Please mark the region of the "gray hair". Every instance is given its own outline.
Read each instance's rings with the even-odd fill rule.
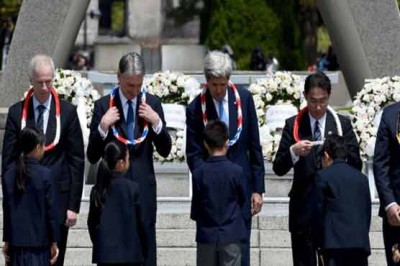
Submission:
[[[44,66],[50,66],[52,69],[52,75],[54,79],[55,73],[55,68],[54,63],[51,57],[47,55],[43,54],[37,54],[39,55],[35,55],[31,60],[29,64],[29,77],[32,78],[33,78],[34,74],[35,71]]]
[[[145,75],[145,66],[143,60],[140,55],[134,52],[125,55],[120,59],[119,64],[119,69],[118,69],[120,74],[125,76],[138,75]]]
[[[204,72],[206,79],[207,80],[208,80],[213,77],[215,78],[224,77],[229,79],[232,72],[232,67],[231,60],[228,54],[223,53],[219,51],[212,51],[207,54],[207,55],[205,59],[204,66]]]

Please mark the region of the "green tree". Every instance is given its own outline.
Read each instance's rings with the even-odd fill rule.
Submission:
[[[23,0],[0,0],[0,19],[2,20],[8,18],[12,18],[15,20],[16,20],[22,1]]]
[[[288,70],[301,70],[306,68],[305,52],[303,38],[303,33],[300,21],[300,11],[301,6],[299,0],[266,0],[267,3],[282,20],[282,24],[281,25],[283,34],[280,37],[279,54],[280,68]]]
[[[224,44],[229,44],[233,49],[238,69],[249,69],[250,56],[253,49],[257,46],[261,47],[265,51],[278,55],[279,51],[281,31],[280,26],[280,20],[270,8],[266,4],[264,0],[211,0],[205,2],[205,9],[210,11],[205,42],[210,49],[221,49]]]

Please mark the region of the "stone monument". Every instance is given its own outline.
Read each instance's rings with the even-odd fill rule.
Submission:
[[[70,1],[70,0],[37,0],[33,1],[23,1],[22,3],[12,41],[7,65],[3,73],[0,88],[2,95],[0,98],[0,107],[7,107],[23,96],[23,92],[29,87],[28,66],[30,60],[35,54],[44,53],[52,56],[57,67],[63,67],[67,60],[71,49],[75,43],[76,37],[82,21],[86,13],[89,0]]]
[[[343,0],[339,1],[335,0],[317,0],[317,4],[327,28],[339,60],[340,66],[342,70],[351,96],[353,96],[363,87],[365,78],[377,78],[385,76],[400,75],[400,34],[399,30],[400,22],[399,10],[396,0]]]

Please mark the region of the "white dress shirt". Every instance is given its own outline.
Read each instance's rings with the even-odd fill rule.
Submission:
[[[128,111],[128,100],[124,95],[121,90],[120,88],[118,91],[122,107],[123,111],[123,114],[126,122],[127,119]],[[152,127],[155,133],[158,134],[161,132],[163,124],[161,117],[157,125]],[[132,102],[132,107],[134,111],[133,113],[134,119],[135,122],[136,120],[136,113],[137,97],[136,97],[131,100]],[[106,132],[104,132],[101,128],[99,123],[98,130],[103,139],[107,137],[108,131]],[[137,124],[136,121],[135,124]]]
[[[326,117],[326,113],[319,119],[318,120],[319,124],[319,128],[321,133],[322,138],[324,138],[325,134],[325,127]],[[293,148],[293,144],[290,148],[291,158],[292,158],[293,166],[299,160],[299,156],[294,153]],[[315,123],[317,120],[308,113],[310,122],[310,124],[312,135],[314,135],[314,131]]]
[[[33,104],[35,120],[35,126],[39,115],[39,111],[37,107],[40,105],[43,105],[45,108],[43,114],[43,126],[44,134],[47,130],[47,128],[50,110],[51,105],[52,95],[50,94],[47,100],[42,104],[37,100],[37,99],[34,94],[33,95],[32,100],[33,98]]]

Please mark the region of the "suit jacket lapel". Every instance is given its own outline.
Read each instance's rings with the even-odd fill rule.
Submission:
[[[329,112],[327,112],[326,120],[325,123],[325,127],[324,138],[325,138],[331,134],[333,133],[337,133],[337,129],[335,121],[331,113]]]
[[[56,122],[55,105],[55,101],[52,97],[52,100],[50,104],[50,110],[47,124],[46,135],[46,145],[51,144],[53,141],[55,137],[56,131]]]
[[[116,127],[120,129],[121,130],[120,134],[122,133],[125,138],[127,138],[127,127],[124,113],[120,98],[119,93],[116,93],[115,98],[115,104],[117,108],[120,115],[120,119],[117,123],[116,121]]]
[[[28,115],[26,123],[26,125],[32,127],[36,126],[35,116],[33,104],[33,100],[32,97],[29,101],[28,111]],[[22,108],[23,106],[23,101],[22,103]],[[22,115],[22,112],[21,113]]]
[[[300,140],[312,140],[312,134],[310,122],[309,115],[308,113],[305,113],[302,118],[299,128],[299,136]]]
[[[136,98],[136,103],[135,118],[134,139],[139,138],[142,131],[143,123],[142,119],[139,118],[139,107],[141,103],[141,93],[139,93]],[[151,126],[150,124],[149,127]]]
[[[207,90],[206,95],[206,109],[207,119],[208,121],[215,120],[219,118],[217,113],[213,99],[209,91],[210,90]]]
[[[236,101],[233,91],[228,88],[227,90],[228,94],[228,98],[229,114],[229,131],[230,139],[234,139],[233,138],[236,133],[237,127],[237,119],[238,117]]]

